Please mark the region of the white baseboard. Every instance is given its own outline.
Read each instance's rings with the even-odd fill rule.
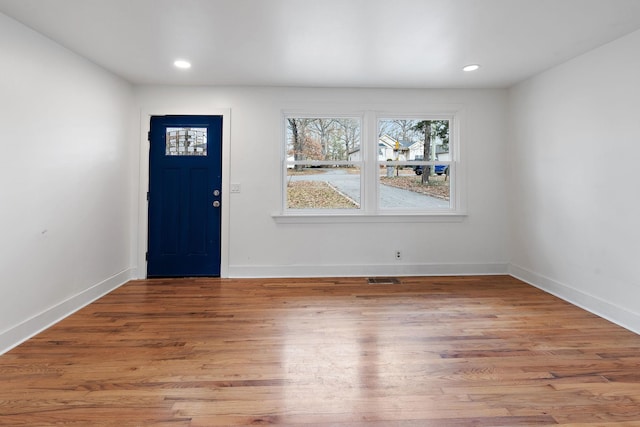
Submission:
[[[508,274],[508,263],[476,264],[462,264],[458,263],[446,264],[410,264],[392,263],[394,264],[374,265],[304,265],[254,266],[230,265],[228,272],[230,278],[269,278],[312,277],[351,277],[400,276],[443,276],[466,275],[493,275]]]
[[[516,265],[511,264],[509,267],[509,274],[516,278],[566,301],[585,310],[614,323],[637,334],[640,334],[640,314],[627,309],[593,295],[588,294],[568,285],[559,282]]]
[[[134,277],[134,270],[127,269],[65,300],[5,331],[0,334],[0,355],[8,351],[68,316],[122,285]]]

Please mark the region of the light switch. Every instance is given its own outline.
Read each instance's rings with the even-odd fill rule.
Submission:
[[[241,188],[240,183],[231,183],[230,190],[231,193],[239,193],[241,192]]]

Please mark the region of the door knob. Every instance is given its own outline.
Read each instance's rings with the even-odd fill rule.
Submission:
[[[220,202],[218,201],[214,201],[213,203],[213,207],[220,207]]]

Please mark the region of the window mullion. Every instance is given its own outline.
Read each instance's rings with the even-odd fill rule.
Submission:
[[[362,183],[363,207],[365,213],[373,213],[377,212],[378,188],[378,164],[377,160],[378,155],[377,144],[377,118],[375,112],[369,111],[364,113],[363,124],[363,132],[362,145],[364,149],[364,167]]]

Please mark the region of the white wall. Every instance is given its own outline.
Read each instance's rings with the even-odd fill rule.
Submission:
[[[241,184],[241,194],[231,194],[227,228],[228,246],[222,252],[228,254],[228,276],[319,276],[354,275],[507,273],[507,205],[504,169],[506,104],[506,90],[407,90],[187,87],[136,87],[137,102],[141,112],[210,111],[222,108],[231,109],[231,137],[229,178],[222,188],[228,190],[229,181]],[[464,107],[463,154],[467,175],[475,177],[467,183],[467,217],[460,222],[446,223],[405,222],[391,223],[285,224],[275,222],[272,215],[281,209],[281,185],[282,109],[313,109],[323,105],[357,109],[364,105],[382,109],[403,108],[417,109],[458,103]],[[144,148],[141,168],[142,188],[146,187]],[[403,259],[397,262],[393,256],[395,248],[403,251]],[[425,240],[431,242],[433,249],[424,251]],[[143,203],[140,219],[142,225],[146,220]]]
[[[133,219],[132,198],[138,182],[132,178],[132,165],[137,163],[133,132],[132,88],[128,84],[0,13],[0,149],[0,273],[0,353],[125,281],[130,276]]]
[[[510,90],[511,130],[510,173],[512,270],[513,274],[564,298],[636,331],[640,331],[640,211],[639,171],[640,150],[640,31],[599,48],[514,87]]]

